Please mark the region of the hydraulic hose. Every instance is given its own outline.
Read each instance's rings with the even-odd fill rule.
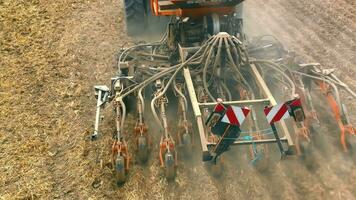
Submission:
[[[226,51],[228,55],[228,58],[230,62],[233,67],[232,68],[240,78],[245,85],[251,93],[253,95],[252,99],[254,99],[253,90],[252,88],[243,76],[239,70],[238,66],[235,63],[231,54],[230,49],[229,51],[229,46],[228,42],[226,38],[224,38],[224,40],[226,47]]]
[[[185,107],[187,108],[188,107],[188,103],[186,98],[182,92],[177,88],[176,84],[176,80],[173,80],[173,85],[175,90],[179,96],[181,96],[184,101]]]
[[[289,76],[284,73],[285,72],[281,70],[280,66],[270,61],[264,60],[253,60],[255,61],[251,61],[251,63],[258,63],[271,68],[280,73],[287,81],[290,85],[290,87],[292,91],[292,96],[294,96],[295,92],[295,85],[294,83]]]
[[[163,96],[167,90],[170,85],[177,74],[182,68],[180,68],[182,67],[178,68],[169,80],[167,84],[165,86],[163,90],[158,92],[158,95],[153,98],[151,102],[151,109],[155,119],[156,119],[156,122],[162,127],[160,128],[164,128],[161,123],[161,121],[158,116],[155,108],[155,101]]]
[[[227,86],[224,82],[220,82],[220,83],[222,87],[226,92],[228,97],[228,101],[231,101],[232,100],[232,96],[230,91]]]
[[[120,96],[123,98],[128,95],[135,91],[139,88],[144,87],[153,81],[174,71],[175,70],[183,67],[198,55],[208,44],[206,42],[197,52],[188,59],[185,61],[181,63],[171,67],[166,68],[168,69],[163,70],[152,76],[148,78],[142,82],[132,89]]]
[[[144,103],[144,99],[142,95],[142,92],[143,88],[140,88],[138,92],[138,97],[141,102],[142,113],[144,113],[145,107]]]
[[[315,76],[304,73],[297,71],[292,71],[292,73],[294,73],[310,78],[318,80],[327,82],[330,86],[331,85],[335,93],[336,100],[339,106],[339,109],[342,110],[340,96],[339,97],[339,92],[337,88],[330,80],[323,78],[322,78]]]
[[[210,92],[208,88],[207,82],[206,78],[208,65],[210,61],[211,57],[211,55],[215,46],[218,41],[218,40],[215,40],[211,47],[208,48],[210,48],[207,59],[206,60],[203,70],[203,86],[206,91],[208,95],[214,103],[216,101]],[[220,41],[221,39],[219,38]]]
[[[155,119],[159,125],[160,125],[162,129],[163,127],[155,109],[154,105],[155,101],[163,96],[174,79],[177,74],[182,68],[199,54],[201,50],[205,48],[207,45],[207,43],[205,43],[197,52],[185,61],[177,66],[176,69],[176,70],[169,80],[165,87],[162,91],[160,91],[158,95],[153,98],[151,102],[151,109]],[[155,80],[159,78],[164,75],[161,75],[157,77],[155,75],[155,78],[151,77],[151,80]],[[149,82],[148,83],[146,82],[145,84],[148,84]]]

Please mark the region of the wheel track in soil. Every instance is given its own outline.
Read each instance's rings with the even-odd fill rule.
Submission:
[[[278,32],[280,30],[275,31]],[[272,7],[274,8],[273,5]],[[278,6],[277,9],[278,11]],[[283,27],[283,26],[282,25],[282,27]]]
[[[302,47],[304,49],[303,54],[308,55],[307,52],[312,52],[312,57],[318,60],[327,59],[326,64],[331,65],[327,63],[339,63],[332,60],[333,57],[337,59],[341,57],[341,56],[337,51],[333,50],[334,45],[325,44],[325,40],[329,39],[321,35],[321,37],[312,29],[316,27],[314,22],[305,22],[301,21],[298,17],[294,18],[296,16],[287,14],[288,18],[286,20],[281,18],[280,14],[275,14],[277,9],[279,11],[283,10],[283,13],[288,13],[284,7],[279,7],[278,3],[271,2],[271,6],[264,7],[270,11],[265,13],[267,15],[268,13],[271,18],[269,25],[275,26],[275,32],[280,33],[287,36],[287,41],[290,37],[293,40],[301,41]],[[318,50],[327,53],[327,54],[322,55]],[[303,31],[300,31],[299,27],[303,27]],[[264,6],[260,4],[256,6]],[[349,64],[351,62],[345,61]],[[291,23],[296,25],[290,25]],[[275,24],[273,23],[278,22]]]
[[[300,18],[300,14],[297,13],[296,15],[291,15],[296,17],[304,24],[308,25],[306,30],[309,30],[317,36],[315,37],[321,41],[319,42],[328,44],[327,48],[334,47],[341,48],[341,52],[339,48],[338,51],[334,50],[335,55],[331,55],[338,59],[343,58],[346,60],[354,57],[353,51],[349,47],[355,46],[355,40],[356,34],[346,34],[346,38],[338,37],[339,35],[345,33],[338,30],[343,28],[341,28],[338,23],[333,23],[330,25],[329,21],[333,21],[326,16],[320,18],[323,20],[316,20],[314,16],[309,23],[304,18]],[[302,12],[309,15],[304,7],[300,5],[288,4],[287,3],[286,8],[295,7]],[[340,55],[339,51],[345,56]],[[347,48],[342,50],[342,47]],[[349,61],[348,64],[352,64]]]
[[[313,33],[318,31],[318,27],[311,24],[307,30],[308,34],[308,38],[304,40],[302,32],[300,35],[300,39],[303,49],[303,50],[296,52],[306,57],[310,54],[312,55],[313,62],[318,61],[327,67],[334,68],[334,67],[339,68],[346,68],[348,72],[353,69],[351,66],[355,64],[352,60],[355,56],[352,51],[354,45],[349,45],[345,44],[344,48],[348,49],[350,53],[349,54],[350,57],[346,57],[340,54],[339,52],[346,55],[341,49],[333,50],[335,46],[328,44],[329,39],[324,37],[325,38],[320,38]],[[338,70],[338,73],[343,76],[348,76],[343,78],[349,78],[348,81],[352,89],[355,81],[351,78],[353,73],[346,73],[342,70]],[[292,35],[299,30],[296,29],[291,29],[290,31],[286,31],[283,35]],[[303,25],[303,21],[298,20],[300,21],[299,27]],[[294,20],[293,16],[288,20],[290,21]],[[276,29],[278,34],[281,30]],[[286,38],[287,42],[288,42],[288,37]],[[283,27],[288,27],[287,25]],[[327,44],[329,45],[322,45]],[[317,46],[317,48],[314,47]]]
[[[297,7],[300,7],[301,5],[294,6],[289,4],[293,3],[296,4],[302,4],[298,1],[289,2],[289,1],[280,3],[271,1],[267,4],[260,4],[256,5],[256,2],[250,1],[247,5],[252,4],[246,7],[248,11],[250,9],[251,16],[246,16],[255,19],[253,20],[248,19],[246,20],[254,23],[259,22],[259,27],[264,26],[259,17],[266,20],[265,21],[269,26],[273,26],[273,32],[270,28],[264,29],[267,32],[275,35],[281,39],[284,44],[290,45],[289,49],[294,51],[308,60],[312,62],[320,62],[327,67],[331,68],[335,67],[343,69],[335,72],[349,84],[351,88],[355,89],[356,81],[352,78],[355,74],[355,70],[351,67],[354,66],[356,62],[356,56],[354,53],[356,49],[355,41],[349,37],[343,40],[341,43],[335,39],[337,45],[330,45],[329,42],[334,40],[331,38],[324,37],[324,33],[331,31],[332,27],[321,27],[317,24],[305,19],[305,18],[309,19],[308,15],[298,14],[293,14],[298,11],[290,11]],[[299,30],[301,26],[308,34],[307,38],[303,37],[303,31]],[[264,9],[257,10],[257,8],[267,8],[271,11],[267,14]],[[352,102],[347,102],[350,104],[350,108],[356,106],[356,104]],[[290,36],[294,34],[300,35],[298,39]],[[281,21],[285,23],[285,27],[277,24]],[[291,31],[287,31],[282,28],[287,27]],[[351,116],[352,121],[355,120],[355,115]],[[299,24],[291,27],[289,24]],[[275,19],[270,19],[272,14]],[[308,28],[304,28],[304,24],[306,24]],[[284,10],[283,14],[280,10]],[[356,111],[351,109],[354,113]],[[351,7],[350,9],[355,9]]]
[[[350,46],[350,40],[345,40],[344,42],[343,40],[343,45],[347,50],[348,57],[342,59],[342,62],[345,62],[345,60],[349,60],[350,58],[354,57],[353,52],[350,48],[346,48],[349,46]],[[320,45],[324,46],[325,42],[325,41],[329,41],[327,37],[326,39],[323,35],[323,34],[316,34],[319,33],[320,31],[321,30],[312,32],[317,33],[311,38],[319,40],[319,45]],[[311,24],[307,27],[311,30],[315,29],[316,26],[318,29],[318,25],[315,24],[310,22],[306,22],[307,24]],[[281,15],[275,14],[279,17],[275,19],[275,21],[279,21],[286,17],[284,16],[282,17]],[[271,8],[273,12],[271,13],[278,13],[279,10],[277,11],[272,8],[272,6],[269,6],[269,8]],[[288,17],[288,22],[296,20],[294,18],[290,17]],[[303,17],[301,23],[302,24],[304,24],[306,20]],[[320,54],[322,53],[317,52],[317,55],[326,57],[325,56],[325,55]],[[334,54],[339,57],[340,57],[338,52],[334,53],[336,52],[332,53]],[[301,35],[301,31],[297,31],[299,30],[296,28],[295,32],[299,32]],[[297,18],[299,17],[297,16],[305,16],[300,14],[296,16],[294,17]],[[321,32],[326,32],[329,30],[326,30],[322,29],[325,30]],[[328,50],[329,48],[320,48]],[[310,50],[313,45],[309,45],[310,46]],[[334,45],[330,45],[331,47],[335,47]],[[305,27],[303,26],[298,26],[298,28],[301,27]],[[280,30],[278,30],[277,33],[280,33]],[[269,16],[267,14],[267,20]],[[287,34],[288,35],[293,34],[291,33]],[[349,61],[348,65],[351,65]],[[336,57],[332,55],[331,57]],[[309,39],[310,38],[306,39],[309,40]],[[333,48],[331,48],[331,49],[335,49]],[[285,8],[280,8],[283,9]],[[289,10],[291,9],[286,9]],[[284,12],[287,13],[289,12]],[[282,27],[284,26],[279,26]],[[336,62],[331,62],[334,63]]]
[[[258,5],[253,5],[251,1],[250,7],[255,7],[253,6],[259,7],[265,9],[260,9],[267,15],[261,18],[266,19],[267,24],[270,30],[274,30],[274,33],[288,36],[283,40],[287,40],[289,39],[291,44],[295,41],[295,37],[292,37],[293,39],[287,38],[293,35],[304,39],[303,34],[295,27],[303,27],[303,30],[305,30],[304,22],[300,21],[297,16],[293,16],[298,20],[295,20],[291,17],[282,18],[280,14],[274,14],[282,11],[280,10],[285,10],[281,13],[288,13],[285,9],[280,7],[278,2],[269,2],[270,6],[266,6],[263,2]],[[314,46],[315,48],[315,43],[318,43],[317,47],[321,49],[332,49],[332,46],[328,45],[328,46],[323,45],[328,38],[324,37],[319,40],[317,33],[312,29],[317,30],[320,28],[324,30],[328,28],[320,27],[316,26],[310,23],[311,25],[307,26],[307,32],[309,36],[305,43],[300,43],[303,45],[297,44],[293,44],[296,46],[302,46],[302,53],[306,55],[305,50],[307,48],[307,52],[310,52],[311,48],[308,47]],[[332,178],[323,176],[324,180],[331,180],[338,182],[338,184],[342,185],[342,181],[338,176],[333,173]],[[320,59],[324,58],[317,52],[312,54],[312,58],[316,57],[317,54]],[[334,51],[332,56],[339,58],[342,56]],[[317,40],[308,41],[309,37],[315,37]],[[348,44],[344,41],[346,48],[351,44]],[[348,197],[353,196],[349,192]],[[274,25],[273,22],[277,22],[278,24]],[[316,179],[312,182],[318,182]],[[300,3],[298,2],[294,2],[295,4]],[[295,52],[300,53],[298,50]],[[268,19],[269,16],[272,19]],[[299,185],[299,189],[302,185]],[[297,7],[295,6],[289,6],[292,7]],[[322,60],[325,62],[325,59]],[[316,37],[313,35],[317,35]],[[326,190],[325,186],[323,186]],[[289,16],[289,14],[286,15]]]
[[[351,7],[344,5],[338,5],[335,1],[333,5],[330,1],[323,1],[317,0],[312,2],[308,1],[301,1],[303,3],[290,1],[280,2],[286,5],[290,5],[290,9],[296,5],[295,10],[300,11],[304,13],[306,18],[305,20],[307,20],[311,17],[315,24],[328,30],[331,31],[330,33],[326,32],[325,33],[335,36],[339,33],[345,34],[353,40],[354,40],[355,35],[354,31],[356,27],[356,25],[352,19],[340,16],[335,10],[334,6],[341,7],[345,10]],[[345,14],[346,12],[342,13]]]
[[[356,63],[356,55],[353,53],[356,49],[356,45],[352,38],[348,38],[340,44],[336,45],[326,45],[327,49],[325,46],[319,47],[316,50],[320,49],[321,52],[316,52],[317,56],[313,56],[315,60],[319,61],[327,67],[333,68],[334,67],[341,69],[336,72],[345,79],[346,82],[348,82],[351,88],[355,89],[355,85],[356,81],[352,78],[356,71],[351,69]],[[325,44],[329,44],[329,41],[334,39],[323,36],[325,35],[323,34],[333,30],[333,27],[320,27],[316,24],[310,24],[308,29],[316,32],[319,37],[318,39],[321,43],[321,45]],[[309,46],[310,49],[314,50],[314,43],[311,43]],[[291,19],[300,17],[302,15],[292,15]],[[298,7],[294,5],[290,5],[289,8],[293,8]],[[332,52],[337,52],[334,54],[329,54],[330,48]],[[304,51],[303,55],[307,55],[309,51]],[[351,107],[356,104],[351,103]],[[324,55],[323,52],[328,52]],[[308,45],[304,45],[307,47],[308,49]],[[337,41],[337,39],[334,40]]]
[[[322,57],[316,58],[322,61],[326,60],[323,64],[330,68],[334,67],[342,69],[337,72],[345,78],[347,78],[346,81],[350,83],[351,88],[355,89],[355,85],[356,81],[352,78],[355,71],[351,69],[356,63],[356,57],[355,53],[356,49],[355,33],[356,29],[351,29],[352,34],[345,38],[337,37],[339,33],[343,36],[343,32],[339,31],[338,28],[334,28],[333,26],[329,26],[321,27],[316,22],[310,25],[309,29],[315,31],[321,40],[322,44],[328,44],[332,41],[335,41],[334,45],[326,46],[329,48],[319,48],[327,51],[331,49],[334,52],[336,52],[336,54],[327,55],[319,54]],[[294,8],[296,7],[304,11],[306,9],[301,5],[294,5],[298,2],[293,2],[288,4],[289,8]],[[327,37],[324,35],[330,32],[334,33],[331,35],[336,36],[336,38],[332,37],[333,36]],[[322,18],[323,24],[327,24],[329,22]],[[330,59],[334,58],[336,60],[330,60],[329,64],[325,58]],[[324,12],[320,9],[318,13],[323,14]],[[302,15],[293,15],[297,18]],[[333,23],[336,25],[341,21]],[[346,69],[347,73],[345,73],[343,69],[345,69]],[[331,20],[334,18],[327,18]],[[354,7],[350,7],[354,10]],[[287,1],[283,3],[288,3]],[[354,24],[356,24],[354,19]],[[307,54],[308,52],[304,53]]]

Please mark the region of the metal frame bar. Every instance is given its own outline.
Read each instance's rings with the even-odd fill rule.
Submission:
[[[264,144],[275,143],[278,141],[275,139],[263,139],[259,140],[240,140],[236,141],[231,145],[242,145],[259,144]],[[287,138],[285,137],[279,139],[281,140],[279,141],[284,142],[288,142]],[[208,141],[207,145],[209,146],[213,146],[217,144],[213,143],[209,143]]]
[[[278,105],[277,104],[277,103],[269,89],[258,70],[257,71],[257,67],[253,64],[251,64],[251,70],[254,77],[259,87],[263,93],[265,97],[269,99],[272,106]],[[295,145],[289,132],[286,124],[284,121],[280,121],[279,124],[277,124],[282,130],[287,140],[288,144],[288,151],[291,152],[295,152]]]
[[[217,145],[215,143],[211,143],[207,141],[205,134],[204,128],[204,124],[202,120],[202,116],[200,108],[207,107],[211,107],[217,104],[212,102],[206,103],[199,103],[195,91],[194,86],[189,69],[190,68],[184,67],[183,72],[184,77],[186,82],[187,88],[194,113],[197,123],[203,154],[203,161],[208,156],[210,156],[209,147]],[[227,104],[233,105],[237,105],[266,104],[277,105],[277,103],[269,89],[255,65],[251,64],[251,71],[256,81],[258,86],[264,95],[265,99],[248,100],[238,101],[234,101],[224,102]],[[284,134],[281,138],[267,139],[244,141],[236,141],[231,145],[239,145],[262,144],[283,142],[288,144],[288,150],[289,154],[295,154],[295,145],[289,132],[286,123],[282,120],[278,125],[282,130]]]
[[[183,74],[185,79],[189,95],[193,109],[196,119],[199,133],[200,137],[201,144],[203,153],[203,155],[209,154],[208,148],[207,145],[207,141],[205,137],[204,128],[201,113],[197,99],[194,87],[189,70],[190,69],[185,67],[183,70]]]
[[[268,105],[270,103],[270,99],[266,98],[266,99],[247,100],[239,101],[224,101],[224,104],[233,105],[250,105],[263,103]],[[216,102],[209,102],[207,103],[198,103],[199,106],[204,107],[214,107],[216,104]]]

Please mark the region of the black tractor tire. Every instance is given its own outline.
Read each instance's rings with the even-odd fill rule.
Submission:
[[[115,162],[115,175],[117,184],[119,185],[123,184],[126,180],[125,162],[124,157],[119,155],[118,155]]]
[[[151,8],[149,4],[147,6],[147,19],[148,29],[150,36],[151,39],[155,41],[161,39],[162,35],[163,36],[167,29],[167,26],[170,20],[170,17],[168,16],[155,16],[151,10]]]
[[[125,7],[125,18],[126,22],[127,34],[134,37],[143,34],[146,28],[147,20],[146,6],[146,2],[143,0],[126,0],[124,1]]]
[[[170,18],[165,16],[154,16],[151,11],[150,0],[125,0],[125,16],[127,32],[128,35],[136,39],[148,41],[155,41],[161,38],[161,37],[165,32]]]

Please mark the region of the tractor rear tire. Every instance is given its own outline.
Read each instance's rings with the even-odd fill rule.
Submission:
[[[147,19],[147,15],[145,10],[145,1],[141,0],[126,0],[124,1],[125,5],[125,17],[127,30],[127,34],[130,36],[138,36],[144,32],[146,28]]]
[[[159,39],[165,33],[167,25],[170,19],[169,17],[165,16],[154,16],[151,11],[151,7],[148,0],[125,0],[125,17],[127,30],[127,34],[137,39],[141,39],[150,41],[154,41]]]
[[[149,25],[148,30],[149,33],[152,38],[153,41],[159,40],[163,36],[167,29],[167,26],[170,20],[170,17],[168,16],[156,16],[152,13],[151,6],[149,5],[147,5],[147,24]]]

